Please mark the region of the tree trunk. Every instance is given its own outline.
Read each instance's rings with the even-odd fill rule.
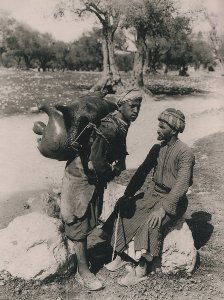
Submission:
[[[102,44],[103,52],[103,72],[101,77],[97,82],[91,89],[90,92],[96,91],[100,91],[105,90],[109,93],[114,93],[113,87],[121,83],[121,78],[115,61],[114,48],[114,33],[113,33],[111,28],[107,27],[109,28],[103,28],[103,36],[104,36]]]
[[[165,59],[165,67],[164,74],[167,74],[169,70],[169,68],[171,64],[171,56],[172,58],[171,52],[172,48],[171,47],[164,53]]]
[[[102,42],[103,58],[103,70],[102,75],[98,81],[96,83],[91,89],[90,91],[92,92],[97,91],[102,91],[105,87],[110,79],[110,73],[109,56],[108,47],[107,43],[105,39],[104,38]]]
[[[42,62],[40,66],[41,69],[42,67],[43,72],[46,72],[47,68],[46,63],[44,62]]]
[[[169,69],[169,65],[167,64],[165,65],[164,74],[168,74]]]
[[[157,70],[157,66],[159,65],[161,58],[162,54],[163,55],[160,50],[160,45],[157,43],[156,42],[154,49],[149,49],[147,52],[148,64],[147,73],[145,74],[151,74],[155,75],[160,73]]]
[[[215,25],[213,23],[213,27],[210,33],[210,39],[212,43],[212,49],[215,63],[217,64],[215,65],[219,67],[222,74],[223,74],[224,70],[224,64],[220,54],[219,39],[217,34],[217,30]]]
[[[113,83],[113,84],[117,84],[120,83],[121,79],[118,69],[118,68],[115,61],[114,48],[114,34],[110,32],[108,36],[108,43],[107,41],[108,46],[109,62],[110,68],[110,72],[112,73],[113,79],[112,77]]]
[[[143,71],[144,64],[145,60],[146,49],[145,40],[145,34],[139,31],[138,33],[137,31],[137,39],[136,44],[137,50],[135,54],[134,61],[133,71],[132,73],[131,82],[132,86],[142,87],[144,86]]]
[[[24,57],[23,55],[26,67],[27,70],[29,70],[31,66],[31,58],[24,54]]]
[[[156,64],[155,63],[151,63],[153,64],[150,64],[148,71],[148,74],[152,74],[154,75],[161,74],[157,71],[156,67]]]
[[[2,57],[3,52],[0,51],[0,67],[3,66]]]
[[[103,57],[103,73],[108,74],[110,73],[110,69],[109,56],[108,45],[106,39],[103,39],[102,43]]]

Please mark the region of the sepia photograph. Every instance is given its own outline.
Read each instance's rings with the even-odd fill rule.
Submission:
[[[224,111],[224,0],[0,0],[0,300],[220,300],[224,299]]]

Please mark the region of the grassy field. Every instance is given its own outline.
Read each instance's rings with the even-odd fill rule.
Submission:
[[[52,72],[40,73],[32,71],[17,71],[13,70],[11,71],[0,71],[0,83],[1,81],[0,91],[1,115],[26,114],[30,112],[30,108],[39,104],[46,103],[50,104],[61,103],[71,103],[75,96],[80,96],[84,91],[89,89],[99,76],[99,74],[83,73],[82,74],[70,72],[60,73],[62,72]]]
[[[71,104],[74,98],[81,96],[91,88],[100,76],[100,73],[76,72],[45,72],[13,70],[0,69],[0,116],[5,116],[17,114],[30,114],[30,108],[36,106],[36,104],[41,104],[45,103],[53,105],[56,103],[62,103]],[[145,82],[146,87],[156,95],[179,95],[188,94],[206,91],[212,87],[211,78],[204,76],[204,82],[200,78],[192,77],[179,77],[176,73],[172,73],[169,76],[161,75],[146,77]],[[130,74],[122,74],[123,82],[127,82],[130,77]]]

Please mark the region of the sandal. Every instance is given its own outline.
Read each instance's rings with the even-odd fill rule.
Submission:
[[[81,276],[77,270],[77,272],[75,276],[76,281],[83,287],[90,291],[97,291],[103,289],[104,287],[101,282],[97,279],[95,275],[91,274],[90,276],[89,274],[84,277]]]

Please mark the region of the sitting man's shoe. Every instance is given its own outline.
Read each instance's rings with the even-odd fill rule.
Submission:
[[[118,279],[118,283],[119,285],[127,287],[135,285],[147,279],[147,276],[140,277],[136,276],[136,273],[134,267],[127,275]]]
[[[77,272],[75,276],[76,281],[85,288],[90,291],[96,291],[100,290],[104,288],[103,284],[99,281],[95,275],[90,273],[91,274],[86,274],[83,276],[80,275],[78,271]]]
[[[128,263],[129,262],[122,260],[118,255],[113,261],[105,265],[105,268],[110,271],[113,272],[119,269]]]

